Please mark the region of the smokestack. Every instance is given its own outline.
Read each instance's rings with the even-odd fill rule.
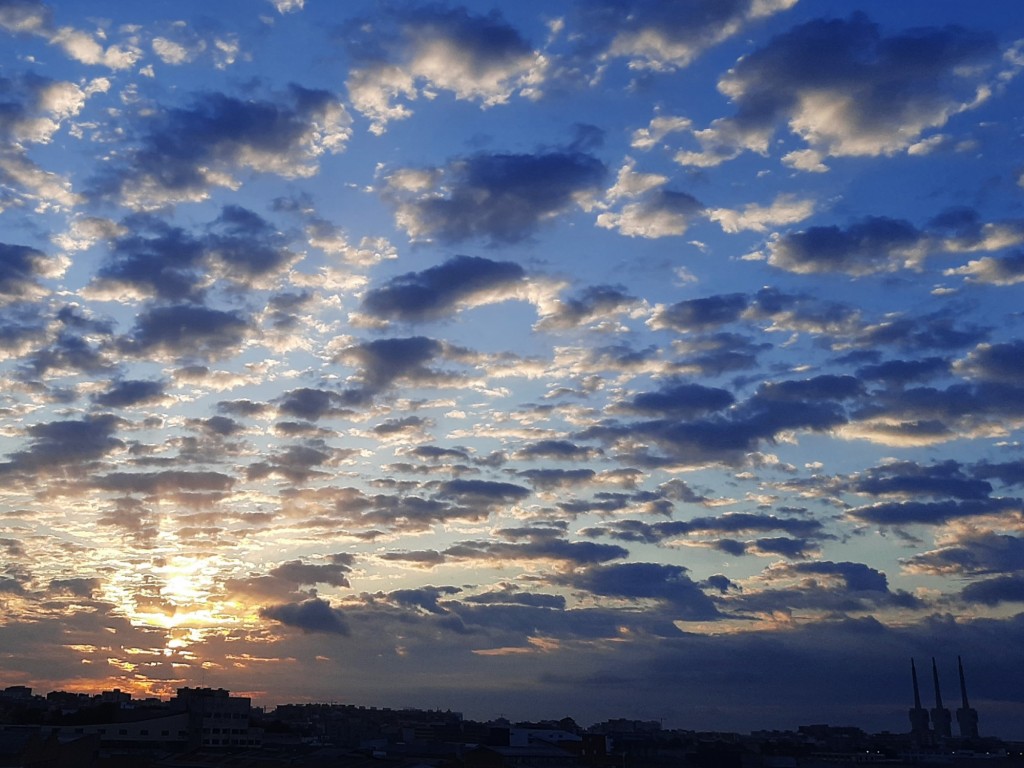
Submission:
[[[932,661],[935,696],[935,706],[931,711],[931,717],[934,731],[936,738],[951,738],[952,734],[951,727],[951,722],[952,718],[949,710],[942,705],[941,694],[936,662],[933,656]]]
[[[966,710],[970,708],[969,705],[962,662],[961,657],[958,655],[958,669],[961,692],[962,700],[962,708]]]
[[[958,668],[962,701],[962,706],[957,709],[956,716],[961,737],[965,739],[975,739],[979,738],[978,727],[978,718],[977,711],[971,708],[969,705],[962,662],[958,655]]]
[[[914,700],[914,707],[908,711],[909,717],[911,724],[911,735],[918,743],[923,745],[929,741],[929,716],[927,710],[922,707],[919,690],[916,668],[913,658],[911,658],[911,665]]]

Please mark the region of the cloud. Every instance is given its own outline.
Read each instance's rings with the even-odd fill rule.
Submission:
[[[947,441],[963,435],[975,435],[1021,422],[1024,417],[1020,387],[999,381],[983,381],[976,384],[956,383],[944,388],[922,386],[900,390],[877,390],[870,401],[866,401],[853,413],[854,419],[843,430],[844,434],[895,444],[927,444]]]
[[[651,150],[668,135],[688,129],[692,124],[690,120],[679,116],[659,115],[651,119],[648,128],[637,129],[633,133],[631,139],[631,147],[643,151]]]
[[[877,524],[881,526],[932,525],[941,525],[956,519],[976,517],[997,516],[1020,509],[1023,502],[1019,499],[1010,499],[952,500],[945,500],[938,502],[921,502],[915,501],[893,502],[885,502],[849,509],[847,514],[854,519]]]
[[[278,409],[281,414],[293,416],[315,422],[321,418],[351,413],[352,397],[344,394],[322,389],[304,387],[285,392],[278,403]]]
[[[116,382],[105,392],[96,395],[93,399],[99,405],[109,408],[123,408],[146,404],[158,403],[166,397],[164,381],[136,380],[122,380]]]
[[[848,417],[841,401],[858,399],[862,391],[853,377],[820,376],[800,381],[794,380],[764,384],[754,395],[732,407],[727,413],[686,420],[667,417],[623,424],[604,423],[584,430],[577,436],[581,439],[594,439],[627,449],[622,459],[650,466],[695,466],[709,464],[739,465],[763,441],[775,441],[781,433],[796,431],[829,432],[847,423]],[[653,445],[663,450],[662,455],[648,453],[648,448]]]
[[[591,469],[574,469],[570,470],[558,469],[530,469],[521,471],[519,475],[525,478],[534,489],[549,491],[590,484],[597,474]]]
[[[971,531],[957,536],[950,542],[941,547],[916,554],[902,561],[903,567],[911,573],[923,573],[935,575],[962,575],[1011,574],[1024,573],[1024,538],[990,531]]]
[[[238,98],[217,92],[197,93],[188,106],[168,108],[147,119],[139,145],[125,155],[125,160],[102,172],[94,181],[97,191],[116,198],[130,209],[153,210],[181,202],[206,200],[214,187],[238,188],[240,183],[233,174],[242,170],[275,174],[287,179],[306,178],[318,173],[320,156],[342,151],[350,134],[350,118],[333,93],[292,85],[284,92],[264,100]]]
[[[413,101],[427,92],[448,91],[457,99],[475,101],[485,108],[505,103],[514,95],[533,97],[544,79],[548,61],[494,10],[486,16],[470,14],[465,8],[420,7],[379,15],[371,28],[352,25],[349,46],[356,60],[346,84],[353,107],[371,120],[371,132],[383,134],[389,122],[410,117],[413,110],[395,100]]]
[[[228,312],[195,305],[179,304],[146,309],[138,315],[132,332],[120,341],[120,348],[125,352],[135,356],[166,355],[173,358],[192,357],[207,359],[229,355],[238,349],[248,334],[249,326],[247,320],[237,312]]]
[[[892,462],[878,467],[868,468],[850,484],[851,491],[876,496],[891,496],[911,499],[924,497],[939,498],[953,498],[965,500],[979,500],[988,498],[992,491],[992,485],[986,481],[969,477],[963,472],[960,464],[954,461],[947,461],[942,463],[924,466],[911,462]]]
[[[522,267],[514,263],[493,261],[485,258],[459,255],[452,258],[440,265],[418,272],[407,273],[390,279],[380,288],[372,289],[365,294],[362,305],[364,310],[374,317],[410,322],[436,319],[463,309],[523,297],[526,274]]]
[[[569,440],[562,440],[548,439],[525,445],[516,452],[514,458],[521,460],[534,460],[549,459],[571,461],[580,461],[596,457],[600,453],[591,448],[579,445]]]
[[[738,106],[735,116],[715,119],[708,128],[692,131],[701,149],[680,151],[675,159],[684,165],[715,166],[748,150],[767,155],[772,137],[782,124],[820,156],[888,156],[916,145],[927,131],[943,127],[954,114],[976,108],[991,95],[995,80],[986,80],[986,70],[996,64],[998,53],[993,36],[958,27],[918,28],[887,36],[861,12],[846,19],[814,20],[794,27],[742,59],[719,81],[719,90]],[[818,162],[792,162],[795,167],[818,171]]]
[[[597,48],[599,60],[624,58],[631,70],[669,72],[688,66],[703,52],[740,32],[751,22],[788,9],[795,4],[797,0],[697,0],[677,0],[637,2],[629,5],[602,0],[578,4],[576,22],[584,32],[587,48]]]
[[[462,379],[458,374],[444,372],[428,367],[428,363],[438,357],[445,358],[462,359],[467,355],[467,351],[437,340],[419,336],[413,337],[379,339],[354,344],[343,349],[335,356],[337,361],[354,364],[360,368],[356,377],[358,384],[357,388],[346,390],[345,396],[354,400],[366,399],[382,392],[398,383],[420,386],[457,386]]]
[[[303,10],[305,0],[268,0],[281,15]]]
[[[253,463],[246,470],[246,479],[251,480],[260,480],[276,474],[293,484],[301,484],[316,476],[324,475],[325,472],[316,468],[332,463],[335,457],[341,458],[355,452],[347,449],[331,449],[320,441],[312,441],[306,445],[291,445],[273,453],[265,460]]]
[[[441,587],[426,586],[421,588],[396,590],[387,594],[388,599],[402,606],[418,608],[428,613],[435,614],[442,614],[447,611],[439,604],[439,600],[458,594],[462,591],[460,588],[451,586]]]
[[[70,419],[39,423],[28,427],[26,431],[31,442],[28,448],[9,454],[9,460],[0,464],[0,475],[17,472],[30,476],[89,464],[123,447],[124,443],[114,435],[123,422],[113,415],[104,414],[77,419]]]
[[[384,196],[395,207],[397,224],[414,240],[438,240],[446,244],[479,238],[495,243],[513,243],[528,237],[545,222],[571,210],[596,191],[605,173],[604,164],[594,157],[578,151],[554,151],[535,154],[478,154],[454,160],[444,167],[420,170],[398,170],[387,175]]]
[[[91,482],[97,489],[127,494],[138,493],[148,496],[169,496],[176,492],[213,491],[218,492],[229,491],[235,483],[235,477],[220,472],[206,471],[163,470],[158,472],[111,472],[95,477]]]
[[[852,591],[867,591],[888,592],[888,581],[885,574],[862,563],[846,562],[818,561],[820,562],[798,563],[787,566],[788,571],[797,574],[807,574],[831,576],[836,576],[841,579],[846,589]]]
[[[865,381],[878,381],[891,386],[904,386],[911,383],[924,381],[944,375],[950,370],[950,361],[940,357],[929,357],[918,360],[891,360],[876,364],[863,366],[856,371],[857,377]]]
[[[542,561],[573,567],[606,562],[627,557],[630,552],[620,546],[582,541],[568,541],[553,534],[538,535],[525,542],[463,541],[446,548],[442,553],[444,562],[455,562],[468,560],[497,565],[509,562]]]
[[[0,242],[0,307],[16,302],[40,299],[46,294],[46,290],[40,281],[42,279],[61,276],[69,264],[66,259],[49,257],[36,249],[27,246],[7,244]]]
[[[811,216],[815,209],[815,201],[811,199],[800,199],[790,194],[781,194],[767,207],[754,203],[748,204],[741,210],[718,208],[708,210],[707,215],[709,219],[718,223],[726,233],[735,233],[746,231],[764,232],[773,227],[797,223]]]
[[[69,26],[55,27],[52,10],[39,0],[3,0],[0,4],[0,27],[13,34],[32,34],[45,38],[49,44],[58,46],[72,59],[87,65],[103,65],[115,70],[127,69],[133,66],[141,56],[139,49],[131,44],[110,46],[105,48],[90,34]]]
[[[464,597],[463,601],[467,603],[488,605],[503,604],[521,605],[530,607],[555,610],[564,610],[566,606],[566,600],[564,596],[560,595],[521,591],[513,585],[508,585],[499,590],[494,590]]]
[[[580,534],[588,536],[607,536],[613,539],[658,544],[668,541],[685,540],[698,541],[700,536],[715,536],[754,532],[782,531],[802,539],[813,539],[828,538],[821,521],[804,518],[782,518],[772,515],[745,513],[727,513],[717,517],[697,517],[686,521],[676,520],[651,523],[636,519],[615,520],[601,525],[583,529]],[[771,541],[768,539],[758,539],[758,541]]]
[[[344,563],[314,564],[305,563],[299,560],[285,562],[270,570],[268,575],[299,584],[315,585],[320,583],[341,587],[350,587],[348,576],[352,569],[350,565]]]
[[[825,612],[831,614],[854,614],[868,612],[887,607],[913,610],[925,607],[925,602],[905,590],[890,591],[887,575],[878,570],[859,562],[803,561],[794,563],[773,563],[764,573],[767,580],[789,582],[786,586],[757,589],[746,589],[742,592],[729,594],[720,599],[723,610],[730,609],[741,615],[747,612],[765,616],[784,614],[795,610]]]
[[[416,447],[409,452],[419,460],[430,461],[470,461],[470,456],[466,451],[458,448],[443,448],[439,446],[429,445],[422,445]]]
[[[557,582],[598,595],[635,600],[650,599],[662,601],[668,605],[676,618],[691,621],[711,620],[719,617],[719,613],[713,602],[688,575],[688,569],[681,566],[639,562],[596,566],[558,578]]]
[[[38,212],[54,209],[71,208],[81,200],[73,190],[69,180],[38,165],[29,155],[29,146],[50,144],[62,126],[80,113],[90,95],[103,89],[97,82],[83,88],[75,83],[59,81],[33,74],[23,74],[11,78],[0,78],[0,208],[30,205]]]
[[[52,23],[52,10],[40,0],[4,0],[0,5],[0,26],[14,34],[36,33],[49,27]]]
[[[653,329],[670,328],[681,332],[704,331],[739,320],[749,304],[749,299],[745,294],[734,293],[684,300],[668,306],[657,305],[649,323]]]
[[[979,603],[985,605],[993,606],[1005,603],[1024,603],[1024,576],[1017,574],[994,577],[966,585],[960,593],[960,597],[967,603]]]
[[[1016,340],[1011,342],[995,344],[984,343],[980,345],[970,352],[966,358],[956,363],[953,369],[969,378],[989,382],[1014,386],[1024,380],[1024,341]]]
[[[64,579],[54,579],[49,582],[48,593],[59,595],[65,595],[82,598],[92,598],[98,593],[102,585],[101,579],[96,578],[75,577]]]
[[[1024,250],[1019,250],[1011,254],[1001,257],[985,257],[977,260],[973,260],[961,267],[948,269],[943,274],[950,275],[963,275],[968,282],[1004,286],[1016,285],[1024,281]]]
[[[785,235],[771,241],[768,246],[768,263],[777,268],[800,274],[828,273],[835,272],[856,276],[918,268],[927,251],[927,243],[925,235],[908,222],[884,217],[869,217],[853,223],[845,229],[834,226],[813,227],[807,230]]]
[[[622,411],[649,416],[673,416],[681,418],[692,418],[699,415],[722,410],[733,404],[735,400],[734,396],[726,390],[680,381],[666,382],[661,389],[655,391],[640,393],[618,404],[617,408]]]
[[[522,500],[530,495],[529,490],[517,484],[495,481],[472,479],[456,479],[442,482],[437,490],[440,498],[453,500],[466,506],[476,506],[489,507],[497,505],[506,505]]]
[[[987,461],[980,462],[973,467],[973,473],[976,477],[988,479],[993,478],[1007,485],[1024,485],[1024,461],[1003,462],[1005,463],[991,463]]]
[[[260,617],[281,623],[286,626],[299,629],[304,633],[323,633],[349,636],[350,630],[344,612],[340,609],[332,607],[329,602],[318,598],[313,598],[300,602],[269,605],[260,609]]]
[[[698,200],[687,193],[664,189],[658,189],[643,196],[638,202],[628,203],[618,211],[607,211],[598,215],[596,222],[598,227],[614,230],[625,236],[654,239],[685,234],[691,222],[705,208]]]
[[[600,329],[610,328],[614,317],[642,311],[644,302],[628,293],[621,286],[603,285],[592,285],[581,289],[575,296],[556,299],[541,306],[542,317],[536,326],[538,330],[558,330],[569,329],[587,325],[595,325]]]

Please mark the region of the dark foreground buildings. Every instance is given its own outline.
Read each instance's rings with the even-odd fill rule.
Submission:
[[[1024,746],[978,737],[978,715],[968,704],[962,664],[958,663],[962,705],[956,713],[960,737],[950,735],[950,711],[943,706],[934,661],[935,708],[922,707],[916,669],[912,660],[914,695],[910,733],[867,734],[859,728],[809,724],[794,731],[759,731],[747,735],[665,729],[656,721],[613,719],[583,729],[572,720],[511,723],[504,719],[477,723],[451,711],[363,707],[349,704],[286,704],[267,712],[223,689],[181,688],[172,700],[136,699],[116,689],[95,695],[61,692],[38,696],[22,685],[0,690],[0,768],[277,768],[584,768],[823,768],[840,764],[927,765],[1024,768]]]

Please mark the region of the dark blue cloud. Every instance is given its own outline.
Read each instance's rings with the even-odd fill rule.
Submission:
[[[436,190],[414,195],[395,188],[393,184],[386,195],[396,207],[399,221],[413,239],[436,239],[450,244],[478,238],[497,243],[512,243],[530,236],[545,220],[571,209],[577,196],[597,192],[606,172],[605,165],[595,157],[579,152],[564,151],[533,154],[478,154],[455,161],[439,172],[443,180],[444,194],[438,195]]]
[[[912,251],[923,246],[923,233],[908,222],[884,217],[869,217],[853,223],[845,229],[835,226],[821,226],[783,236],[779,241],[773,244],[769,263],[781,269],[802,274],[836,272],[859,276],[899,269],[918,257]]]
[[[559,582],[597,595],[633,599],[655,599],[669,604],[680,619],[697,621],[719,618],[719,613],[713,602],[689,576],[686,567],[639,562],[594,566],[582,571],[559,578]]]
[[[183,201],[203,199],[211,186],[226,184],[219,175],[246,169],[269,172],[292,178],[308,174],[316,165],[318,155],[347,135],[347,120],[333,93],[291,85],[287,90],[268,99],[240,98],[214,91],[195,94],[188,105],[162,109],[145,122],[140,144],[98,175],[93,182],[94,192],[120,200],[133,209],[153,209]]]
[[[44,275],[51,260],[42,252],[27,246],[0,243],[0,302],[4,303],[31,298],[40,288],[39,280]]]
[[[914,524],[929,525],[940,525],[955,519],[991,515],[999,515],[1021,508],[1021,499],[1009,499],[953,500],[934,502],[907,501],[903,502],[885,502],[850,509],[847,513],[852,518],[885,526],[901,526]]]
[[[657,313],[656,320],[660,324],[681,332],[704,331],[738,321],[749,305],[749,298],[744,294],[734,293],[684,300],[668,306]]]
[[[951,460],[937,464],[922,466],[912,462],[897,462],[867,469],[862,476],[853,481],[851,488],[857,492],[876,496],[891,495],[910,497],[953,498],[967,500],[987,499],[993,490],[988,482],[967,476],[958,462]]]
[[[175,357],[194,358],[216,358],[234,351],[240,346],[250,330],[249,322],[242,314],[233,311],[229,312],[191,304],[181,304],[169,306],[152,307],[139,314],[132,332],[120,342],[121,350],[138,357],[165,354]]]
[[[76,419],[61,420],[36,424],[28,427],[26,431],[31,442],[28,448],[9,454],[9,461],[0,464],[0,474],[19,472],[30,474],[73,467],[95,461],[122,447],[124,443],[114,435],[123,424],[122,420],[110,414],[104,414]]]
[[[328,601],[317,598],[313,598],[301,602],[270,605],[260,609],[260,617],[278,622],[286,626],[297,628],[306,633],[326,633],[346,636],[350,634],[350,629],[344,613],[341,609],[333,608]]]
[[[620,404],[619,408],[631,412],[651,416],[672,416],[682,418],[690,418],[710,412],[723,410],[733,404],[735,399],[731,393],[723,389],[708,387],[698,384],[683,382],[668,382],[657,391],[641,393]]]
[[[107,391],[94,396],[94,401],[99,405],[109,408],[121,408],[160,401],[165,395],[165,384],[161,381],[137,380],[123,380],[115,382]]]
[[[954,574],[963,575],[1024,573],[1024,540],[1017,536],[983,531],[970,531],[958,534],[953,541],[939,548],[917,554],[903,560],[904,566],[913,571],[942,575]]]
[[[409,322],[433,319],[455,312],[461,303],[491,294],[498,300],[508,299],[510,290],[523,283],[526,274],[522,267],[514,263],[493,261],[485,258],[458,255],[442,264],[417,273],[413,272],[391,278],[384,286],[368,291],[363,300],[363,309],[373,316]]]

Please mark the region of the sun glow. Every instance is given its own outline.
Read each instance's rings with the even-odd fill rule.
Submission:
[[[194,658],[191,649],[209,637],[246,621],[236,608],[218,599],[217,586],[227,564],[216,556],[166,553],[155,557],[148,562],[121,563],[116,577],[112,579],[107,594],[132,626],[142,629],[163,630],[165,637],[160,653],[165,657]]]

